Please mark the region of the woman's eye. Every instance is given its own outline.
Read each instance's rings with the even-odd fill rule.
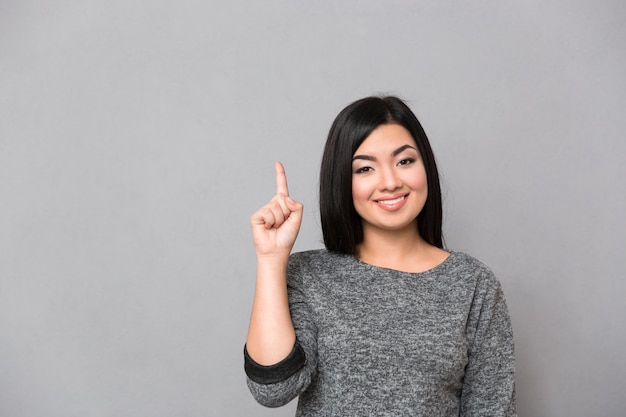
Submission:
[[[415,162],[415,159],[411,158],[407,158],[402,160],[397,164],[400,165],[407,165],[412,163]]]
[[[369,167],[362,167],[355,170],[355,172],[356,174],[368,172],[372,169]]]

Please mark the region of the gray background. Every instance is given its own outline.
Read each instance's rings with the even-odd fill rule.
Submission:
[[[316,204],[318,166],[327,129],[338,111],[356,98],[379,92],[398,93],[410,103],[431,138],[443,178],[446,210],[445,231],[449,248],[469,252],[491,266],[503,282],[513,320],[517,355],[520,416],[624,416],[626,326],[624,152],[626,89],[626,7],[623,1],[322,1],[212,2],[191,0],[135,2],[114,0],[0,1],[0,11],[0,416],[290,416],[295,404],[274,411],[257,406],[248,393],[242,368],[242,351],[253,294],[255,265],[248,224],[249,215],[274,193],[273,161],[284,161],[293,197],[305,203],[306,214],[296,250],[321,247]]]

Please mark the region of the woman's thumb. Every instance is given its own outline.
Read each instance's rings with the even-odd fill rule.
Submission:
[[[301,221],[303,210],[303,204],[296,201],[289,197],[287,197],[287,201],[288,207],[291,211],[291,213],[289,217],[295,216],[295,220]]]

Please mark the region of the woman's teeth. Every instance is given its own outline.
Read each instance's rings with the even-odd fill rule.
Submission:
[[[401,197],[391,200],[378,200],[378,204],[379,203],[387,205],[392,205],[397,203],[401,201],[405,198],[405,196],[401,196]]]

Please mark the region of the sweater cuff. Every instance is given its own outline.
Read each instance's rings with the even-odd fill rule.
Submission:
[[[254,382],[265,385],[272,384],[286,380],[304,367],[306,359],[304,350],[296,339],[294,347],[290,354],[284,359],[276,364],[268,366],[261,365],[254,361],[248,354],[246,346],[244,346],[244,368],[247,375]]]

